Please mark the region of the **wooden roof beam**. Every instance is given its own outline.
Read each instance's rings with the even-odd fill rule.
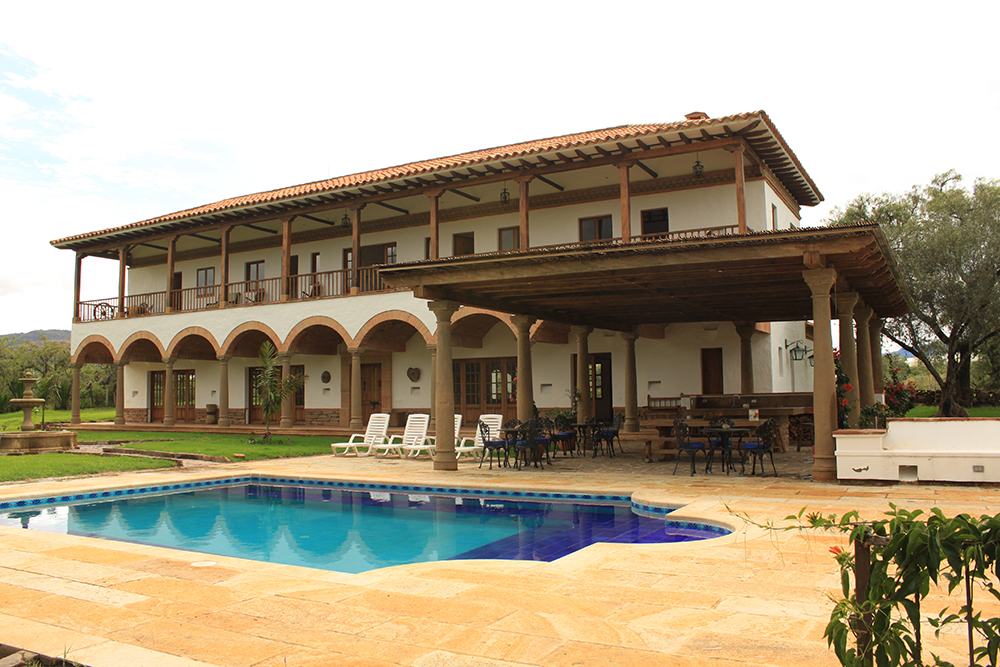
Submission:
[[[641,161],[637,161],[636,165],[654,179],[658,178],[658,174],[653,170]]]
[[[195,233],[191,233],[186,235],[203,240],[213,242],[221,245],[221,239],[217,239],[200,234]]]
[[[536,175],[535,177],[542,182],[547,184],[561,192],[565,191],[564,187],[545,177],[546,176]]]
[[[562,162],[567,163],[571,163],[574,161],[574,157],[568,156],[561,152],[557,152],[556,154]]]
[[[600,146],[593,146],[593,147],[597,152],[606,157],[610,157],[614,154],[613,153],[605,149]]]
[[[262,227],[252,224],[245,224],[244,226],[248,228],[263,232],[265,232],[270,234],[275,235],[279,233],[278,231]]]
[[[331,226],[338,226],[339,223],[334,221],[326,220],[311,215],[305,214],[299,214],[299,217],[305,218],[320,223]]]
[[[384,208],[398,212],[404,215],[409,215],[410,213],[408,210],[385,202],[377,201],[373,203]]]
[[[593,160],[593,156],[590,156],[580,149],[576,149],[575,151],[578,156],[585,161]]]
[[[475,196],[464,192],[455,188],[451,188],[444,190],[447,192],[451,192],[458,195],[475,202],[480,202],[481,198]]]
[[[151,243],[145,242],[141,242],[137,245],[141,245],[149,247],[166,252],[168,249],[167,247],[159,246]]]

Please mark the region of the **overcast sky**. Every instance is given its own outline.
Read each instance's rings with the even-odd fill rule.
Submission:
[[[73,253],[52,249],[50,240],[129,223],[229,197],[465,151],[624,124],[677,121],[696,109],[714,117],[764,109],[825,196],[823,205],[804,209],[803,224],[815,225],[861,192],[900,192],[953,168],[971,184],[975,177],[1000,178],[1000,74],[996,53],[999,2],[609,2],[246,2],[91,2],[4,3],[0,31],[0,334],[71,326]],[[117,293],[116,264],[106,259],[84,261],[83,298],[111,297]]]

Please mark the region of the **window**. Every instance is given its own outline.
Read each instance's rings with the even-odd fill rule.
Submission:
[[[310,255],[310,273],[316,273],[320,272],[320,253],[315,252]]]
[[[603,240],[613,238],[612,233],[612,220],[611,216],[601,216],[603,217],[585,218],[580,220],[580,238],[581,242],[590,242]]]
[[[778,227],[778,210],[776,205],[772,204],[771,208],[772,216],[772,229],[777,231]]]
[[[251,281],[262,280],[265,278],[264,267],[264,260],[259,261],[245,263],[245,281]]]
[[[501,252],[506,251],[516,250],[520,248],[519,227],[499,228],[499,240],[498,247]]]
[[[214,293],[215,279],[215,267],[199,268],[196,275],[197,281],[196,286],[199,288],[197,294],[200,297],[206,297],[210,296]]]
[[[474,233],[472,232],[453,234],[453,256],[467,255],[474,254]]]
[[[658,208],[660,209],[645,210],[641,212],[642,235],[660,235],[669,233],[669,217],[667,208]]]

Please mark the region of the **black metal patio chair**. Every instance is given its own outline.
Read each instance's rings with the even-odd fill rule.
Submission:
[[[695,469],[696,457],[699,452],[705,456],[707,465],[708,454],[707,445],[702,442],[691,441],[690,436],[690,429],[687,423],[683,420],[678,419],[674,421],[674,427],[673,432],[678,444],[678,451],[677,460],[673,474],[676,475],[677,470],[683,453],[687,453],[690,457],[691,465],[691,476],[695,475]]]
[[[773,456],[773,447],[777,432],[777,426],[774,418],[770,418],[759,425],[752,441],[742,443],[742,452],[753,456],[751,476],[755,475],[756,465],[759,460],[761,467],[761,477],[765,476],[764,459],[765,455],[769,456],[775,477],[777,477]],[[745,472],[745,455],[741,467],[741,473]]]
[[[480,469],[482,465],[483,459],[489,456],[490,460],[490,465],[489,469],[492,470],[493,453],[497,456],[498,467],[501,467],[500,454],[503,453],[504,457],[503,466],[508,464],[509,457],[508,440],[500,433],[492,432],[490,426],[482,421],[477,424],[480,431],[483,447],[483,453],[480,462]]]

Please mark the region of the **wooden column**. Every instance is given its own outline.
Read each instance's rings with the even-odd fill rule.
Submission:
[[[883,320],[877,317],[873,317],[869,323],[870,346],[872,359],[873,377],[873,388],[874,394],[879,395],[884,394],[884,376],[883,359],[881,343]]]
[[[854,311],[858,301],[858,293],[838,293],[835,299],[839,321],[839,336],[841,365],[851,387],[846,396],[848,403],[848,423],[851,428],[857,428],[860,411],[860,398],[857,343],[854,332]]]
[[[746,395],[755,393],[755,384],[752,349],[752,336],[756,330],[756,326],[754,322],[742,322],[738,323],[734,323],[741,342],[741,388],[740,393]]]
[[[435,382],[436,424],[435,432],[437,445],[435,451],[433,466],[435,470],[457,470],[458,466],[455,448],[453,415],[455,410],[455,402],[452,372],[451,317],[460,305],[454,301],[439,300],[429,302],[428,307],[437,317],[436,340],[437,350]]]
[[[576,390],[579,394],[577,406],[578,423],[584,423],[592,416],[589,375],[589,356],[588,337],[593,328],[585,326],[574,326],[570,329],[577,337],[577,377]]]
[[[128,249],[128,245],[123,245],[118,249],[119,261],[118,294],[118,301],[117,318],[121,319],[127,316],[125,299],[126,287],[126,273]]]
[[[632,234],[631,227],[630,193],[629,172],[629,168],[635,164],[634,162],[626,162],[618,165],[620,178],[621,229],[621,238],[622,242],[628,242]]]
[[[228,364],[233,355],[223,354],[217,356],[219,363],[220,374],[219,395],[219,414],[218,427],[229,427],[231,423],[229,411],[229,383]]]
[[[624,332],[620,334],[625,343],[625,419],[623,427],[624,432],[637,432],[639,428],[639,419],[635,344],[638,335],[634,332]]]
[[[514,179],[518,184],[519,192],[519,223],[520,249],[526,249],[530,247],[529,236],[529,214],[530,210],[529,201],[529,184],[532,179],[532,176],[519,176]]]
[[[430,226],[429,259],[438,259],[440,255],[439,226],[439,199],[443,191],[439,189],[425,192],[429,199],[430,211],[429,209]]]
[[[72,322],[76,323],[80,321],[80,315],[79,306],[81,290],[82,262],[85,255],[81,253],[77,252],[75,262],[73,297],[73,311]]]
[[[832,269],[804,270],[803,276],[812,293],[814,329],[814,377],[813,395],[814,417],[814,459],[812,479],[816,481],[831,481],[837,479],[834,440],[832,433],[836,425],[836,409],[835,374],[832,343],[830,290],[836,280],[836,272]]]
[[[359,266],[360,262],[361,237],[360,233],[361,221],[361,212],[366,205],[360,204],[351,206],[352,216],[352,259],[351,294],[358,294],[360,291],[360,284],[359,280],[360,276]],[[354,417],[352,413],[352,424]]]
[[[294,421],[293,417],[294,397],[294,392],[282,400],[281,412],[279,426],[282,428],[292,428]],[[282,379],[291,377],[291,360],[292,356],[291,352],[278,354],[281,362]]]
[[[222,230],[220,250],[220,291],[219,308],[226,308],[229,304],[229,283],[230,279],[229,272],[229,244],[232,227],[227,227]],[[220,417],[220,426],[221,424],[221,415]]]
[[[537,318],[524,315],[515,315],[510,318],[517,332],[517,418],[525,423],[534,417],[533,382],[531,352],[530,330]]]
[[[436,375],[437,371],[436,360],[436,355],[437,345],[433,343],[427,345],[430,355],[430,375],[429,384],[431,388],[432,394],[430,398],[430,418],[428,428],[429,432],[436,432]]]
[[[165,313],[173,313],[172,283],[175,270],[175,258],[177,237],[175,236],[168,240],[167,262],[166,271],[166,294]]]
[[[80,390],[82,363],[73,363],[72,368],[71,399],[71,424],[81,424]],[[116,413],[117,411],[117,388],[116,390]]]
[[[356,430],[363,428],[362,390],[361,367],[363,348],[349,348],[348,351],[351,355],[350,416],[349,427]]]
[[[126,362],[122,360],[114,361],[116,368],[115,408],[115,416],[114,421],[115,425],[120,426],[125,425],[124,406],[125,403],[124,370]]]
[[[855,322],[857,329],[857,359],[859,379],[858,384],[861,409],[874,405],[875,401],[873,377],[873,363],[869,325],[873,312],[871,308],[865,305],[861,305],[855,308]]]
[[[164,417],[163,422],[164,426],[171,426],[175,425],[175,397],[173,370],[176,358],[164,358],[165,368],[164,393]]]
[[[292,298],[292,292],[291,287],[292,281],[290,273],[291,267],[291,242],[292,222],[296,216],[292,216],[282,221],[282,249],[281,272],[282,277],[281,286],[281,293],[280,300],[285,303]]]
[[[732,150],[734,157],[736,196],[738,231],[741,235],[747,233],[747,220],[745,190],[745,179],[743,145],[736,145]]]

